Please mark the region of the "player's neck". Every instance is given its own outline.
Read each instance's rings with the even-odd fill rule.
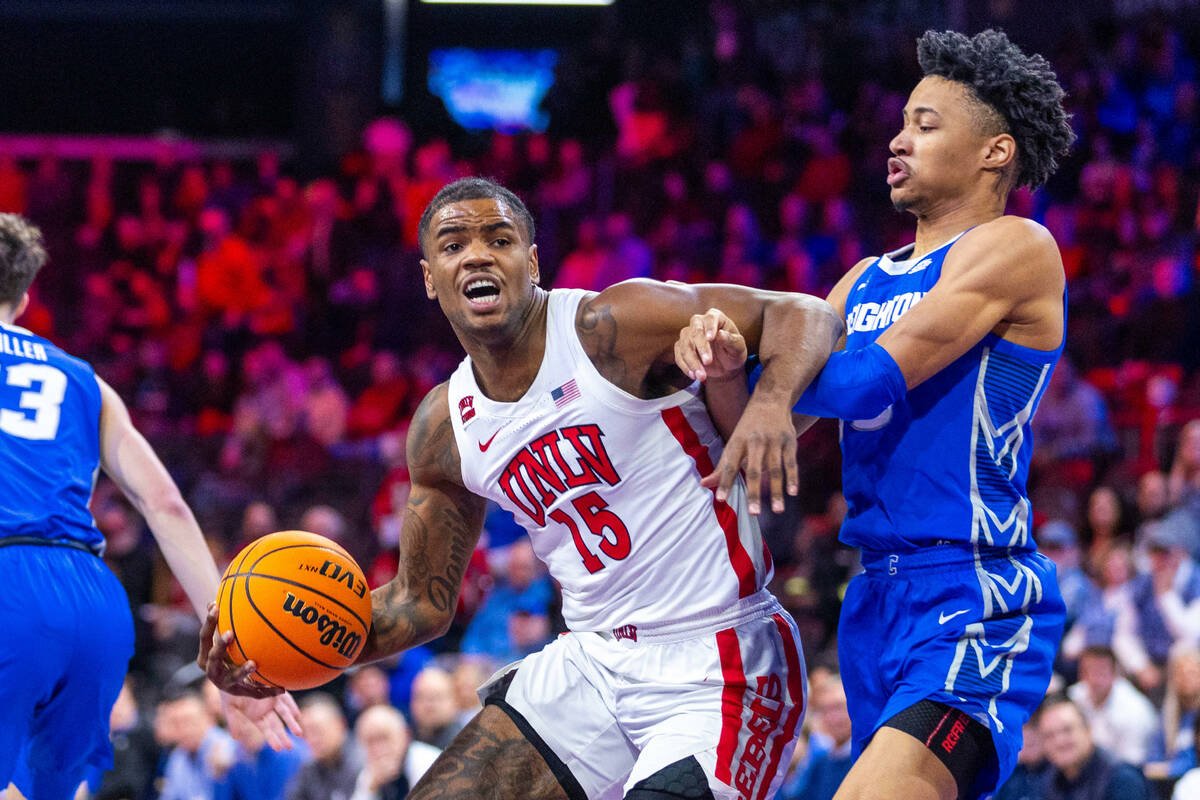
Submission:
[[[515,402],[524,395],[540,370],[546,347],[548,293],[535,290],[535,297],[514,336],[503,340],[483,340],[459,335],[460,341],[471,358],[476,382],[487,397],[498,402]]]
[[[1004,211],[1004,203],[993,196],[988,201],[952,200],[938,204],[929,210],[917,213],[917,227],[912,258],[922,257],[969,228],[991,221],[1003,215]]]

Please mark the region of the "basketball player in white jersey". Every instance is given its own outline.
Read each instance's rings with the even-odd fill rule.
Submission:
[[[772,563],[751,514],[758,512],[760,476],[768,474],[775,503],[797,489],[791,405],[824,362],[842,327],[823,300],[730,286],[685,286],[633,280],[596,293],[540,289],[532,219],[518,197],[492,182],[472,178],[450,184],[431,201],[419,228],[427,295],[438,300],[468,354],[452,378],[429,393],[413,419],[408,445],[412,490],[403,523],[399,575],[373,593],[373,624],[361,660],[374,660],[435,638],[449,626],[465,567],[479,536],[488,497],[515,513],[563,591],[563,613],[571,632],[497,675],[480,691],[487,703],[411,792],[410,798],[637,798],[768,798],[778,789],[803,713],[804,671],[794,623],[765,588]],[[695,385],[674,366],[673,346],[690,315],[718,304],[734,319],[767,366],[750,410],[726,447],[745,464],[750,488],[739,481],[723,503],[699,484],[723,451]],[[201,660],[219,685],[240,689],[218,643],[202,642]]]

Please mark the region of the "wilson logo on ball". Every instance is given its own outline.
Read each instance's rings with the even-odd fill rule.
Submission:
[[[283,610],[290,613],[308,625],[314,625],[321,634],[319,640],[322,645],[331,646],[341,655],[347,658],[353,658],[362,642],[362,638],[357,633],[349,632],[346,626],[296,597],[291,592],[287,592],[283,605]]]

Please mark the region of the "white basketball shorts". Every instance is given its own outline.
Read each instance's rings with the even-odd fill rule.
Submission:
[[[571,800],[614,800],[665,767],[693,756],[707,776],[712,795],[719,800],[765,800],[775,795],[789,763],[805,708],[805,670],[795,623],[765,589],[718,616],[650,628],[627,626],[606,632],[573,632],[563,635],[539,652],[501,670],[479,690],[481,698],[504,709],[545,758]]]

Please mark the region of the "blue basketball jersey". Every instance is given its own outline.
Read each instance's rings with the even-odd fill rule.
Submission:
[[[104,543],[88,508],[99,462],[99,427],[101,396],[94,372],[86,362],[70,356],[43,338],[17,326],[0,324],[0,476],[0,537],[23,536],[76,540],[98,550]]]
[[[873,420],[842,421],[843,489],[849,509],[840,535],[843,542],[870,551],[909,551],[938,541],[1033,551],[1026,483],[1032,452],[1030,421],[1062,350],[1040,351],[1017,345],[991,334]],[[919,259],[910,258],[914,244],[878,258],[859,277],[846,299],[847,351],[868,346],[926,295],[940,277],[943,261],[957,237]]]

